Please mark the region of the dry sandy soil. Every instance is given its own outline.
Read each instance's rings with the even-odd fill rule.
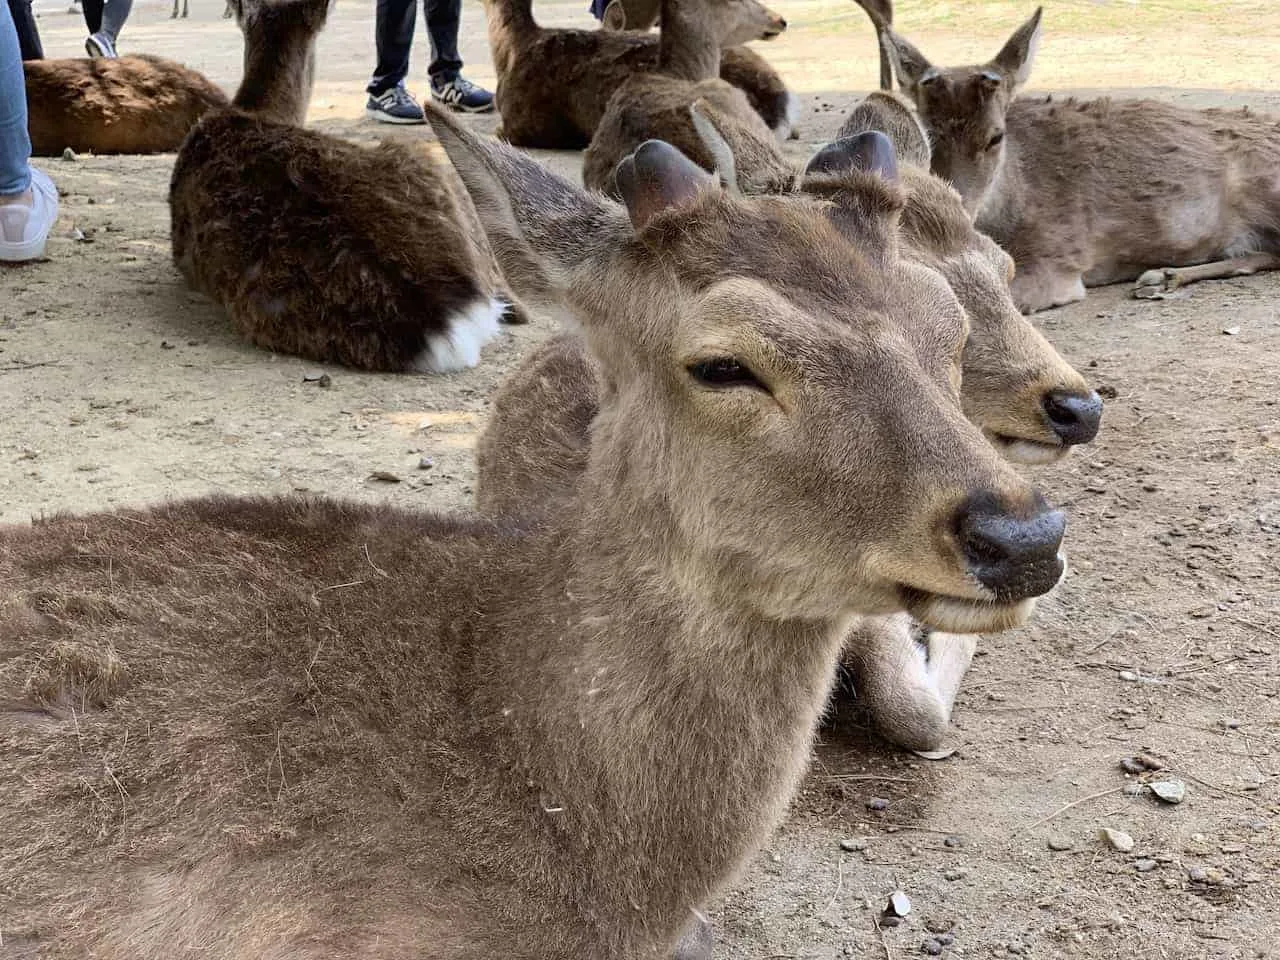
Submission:
[[[932,764],[887,748],[870,734],[853,706],[839,710],[790,820],[727,903],[713,906],[722,958],[908,957],[941,931],[945,957],[1280,958],[1280,472],[1280,323],[1278,275],[1203,284],[1178,301],[1134,302],[1123,288],[1094,291],[1085,302],[1037,318],[1050,339],[1110,395],[1103,433],[1093,448],[1035,477],[1070,514],[1071,575],[1029,627],[986,640],[956,709],[956,755]],[[473,442],[497,380],[554,326],[548,319],[508,332],[477,370],[451,377],[376,376],[331,368],[329,389],[302,380],[316,366],[239,343],[216,306],[185,288],[170,262],[166,194],[172,156],[46,161],[64,196],[62,218],[47,261],[0,273],[0,522],[211,491],[311,491],[453,509],[469,505]],[[1280,112],[1280,86],[1273,71],[1280,16],[1272,2],[1089,2],[1051,3],[1036,87],[1151,95],[1195,105],[1247,104]],[[766,51],[810,106],[797,156],[831,133],[857,94],[875,81],[874,45],[862,14],[840,0],[776,0],[793,27]],[[359,118],[372,57],[372,4],[343,0],[323,38],[313,125],[354,139],[384,135]],[[191,20],[170,22],[166,4],[140,0],[120,46],[178,57],[229,87],[238,78],[240,41],[219,0],[194,0]],[[994,52],[1028,5],[902,2],[897,23],[938,61],[969,62]],[[1142,779],[1122,772],[1120,758],[1150,752],[1188,789],[1176,807],[1125,789]],[[37,0],[49,56],[78,54],[82,24],[59,0]],[[480,4],[467,0],[463,48],[473,79],[491,82]],[[547,24],[589,25],[585,0],[539,3]],[[915,908],[899,927],[877,927],[880,910],[892,890],[906,890]],[[1122,855],[1096,839],[1102,825],[1132,833],[1137,848]],[[413,86],[425,87],[426,39],[420,35]],[[548,155],[555,168],[576,177],[577,155]],[[376,470],[400,476],[399,484],[369,479]]]

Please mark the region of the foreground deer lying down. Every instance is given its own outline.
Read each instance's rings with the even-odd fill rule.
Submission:
[[[637,958],[663,955],[690,914],[732,880],[781,819],[804,770],[849,615],[907,610],[937,629],[1001,629],[1022,622],[1060,575],[1062,522],[961,415],[957,388],[965,315],[940,277],[898,257],[892,220],[901,201],[889,168],[859,238],[846,237],[830,204],[733,197],[669,146],[649,142],[625,163],[622,207],[582,192],[511,149],[481,141],[433,109],[430,115],[520,293],[554,295],[582,322],[605,382],[590,461],[570,509],[529,526],[311,499],[208,498],[144,510],[58,519],[0,532],[0,832],[0,886],[6,891],[5,938],[53,957],[172,958],[177,951],[231,958]]]
[[[1280,268],[1280,122],[1248,111],[1192,110],[1152,100],[1062,100],[1014,97],[1029,78],[1041,31],[1039,8],[988,64],[951,68],[935,68],[914,46],[887,29],[883,38],[904,92],[914,99],[934,145],[933,170],[957,186],[980,229],[1001,244],[1017,262],[1012,291],[1021,308],[1032,312],[1084,298],[1085,288],[1136,279],[1135,294],[1148,298],[1196,281]]]

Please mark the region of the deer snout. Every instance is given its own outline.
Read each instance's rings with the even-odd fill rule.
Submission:
[[[993,493],[984,491],[970,496],[959,508],[954,519],[954,532],[969,572],[1001,602],[1012,603],[1041,595],[1049,591],[1062,576],[1064,565],[1060,552],[1066,521],[1065,513],[1050,508],[1037,493],[1029,509],[1013,510]]]
[[[1045,394],[1042,400],[1042,408],[1053,431],[1065,445],[1076,445],[1089,443],[1095,438],[1099,429],[1104,405],[1099,395],[1092,390],[1086,393],[1059,391],[1052,391]]]
[[[787,26],[787,22],[785,18],[775,13],[770,13],[768,17],[768,24],[764,33],[761,39],[772,39],[776,37],[786,30]]]

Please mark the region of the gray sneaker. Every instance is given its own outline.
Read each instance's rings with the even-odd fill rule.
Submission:
[[[85,42],[86,51],[91,58],[99,58],[114,59],[118,56],[112,39],[104,33],[98,32],[91,35]]]
[[[425,116],[421,107],[403,85],[398,85],[377,96],[370,96],[366,105],[366,116],[376,121],[397,124],[425,124]]]
[[[493,95],[488,91],[472,83],[461,76],[457,76],[447,81],[438,84],[433,80],[431,84],[431,98],[453,110],[474,113],[482,113],[494,110]]]

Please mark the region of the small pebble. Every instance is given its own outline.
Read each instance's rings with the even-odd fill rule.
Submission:
[[[1073,841],[1068,837],[1060,835],[1051,835],[1047,841],[1047,845],[1050,850],[1060,852],[1072,850],[1073,845]]]
[[[1149,754],[1144,753],[1138,755],[1135,759],[1147,769],[1153,771],[1157,771],[1163,769],[1165,765],[1162,760]]]
[[[890,914],[886,914],[880,918],[879,922],[880,926],[887,928],[891,928],[899,926],[903,921],[898,917]]]
[[[66,147],[62,153],[61,158],[65,161],[74,161],[78,160],[78,156],[72,148]]]
[[[1239,728],[1241,724],[1239,720],[1232,718],[1224,718],[1219,723],[1226,729],[1234,730]]]
[[[963,838],[957,835],[949,835],[944,838],[943,843],[945,847],[952,848],[961,848],[964,844]]]
[[[904,892],[899,890],[892,893],[889,898],[885,911],[887,914],[898,917],[905,917],[911,912],[911,902],[908,896]]]
[[[847,852],[858,852],[863,851],[867,848],[867,844],[865,840],[861,838],[849,838],[840,841],[840,848]]]
[[[1158,864],[1154,859],[1144,858],[1134,861],[1134,867],[1137,872],[1144,873],[1155,870]]]
[[[1120,765],[1123,770],[1128,773],[1137,775],[1146,772],[1146,769],[1137,758],[1125,757],[1120,760]]]
[[[925,920],[924,925],[927,931],[934,935],[941,942],[945,945],[951,943],[954,938],[950,931],[954,928],[955,924],[952,919],[943,917],[932,917]]]
[[[1131,852],[1134,848],[1135,842],[1129,834],[1122,831],[1104,827],[1100,831],[1100,838],[1113,849],[1123,853]]]
[[[387,471],[375,471],[369,475],[369,479],[375,481],[389,483],[401,483],[401,478],[397,475]]]
[[[418,463],[418,470],[426,470],[431,469],[434,465],[434,461],[432,457],[428,456],[421,456]]]
[[[330,387],[332,382],[331,377],[326,373],[312,371],[303,374],[303,383],[313,383],[320,387],[325,388]]]
[[[935,939],[944,946],[950,946],[954,941],[954,935],[948,931],[949,932],[943,932],[938,934]]]
[[[934,956],[938,956],[942,954],[943,950],[943,945],[936,939],[930,938],[923,941],[921,945],[921,952],[927,955]]]
[[[883,798],[873,797],[866,802],[866,808],[872,811],[882,811],[887,810],[890,804],[888,800]]]
[[[1231,327],[1223,328],[1222,333],[1225,335],[1231,336],[1235,336],[1239,334],[1241,328],[1238,326]]]
[[[1181,780],[1171,779],[1167,780],[1154,781],[1148,785],[1152,792],[1161,800],[1169,804],[1180,804],[1185,797],[1186,791],[1185,785]]]
[[[943,872],[944,879],[948,881],[957,881],[962,879],[967,876],[968,871],[962,868],[949,868]]]

